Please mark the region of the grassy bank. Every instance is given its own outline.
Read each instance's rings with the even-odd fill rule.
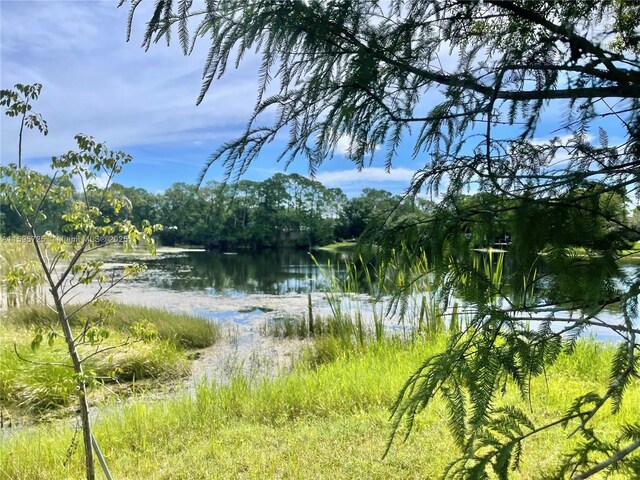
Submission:
[[[96,434],[115,478],[181,479],[240,478],[437,478],[456,452],[453,442],[446,430],[446,412],[440,402],[420,417],[412,435],[406,443],[397,442],[386,459],[381,459],[389,431],[388,409],[402,383],[424,358],[442,348],[443,341],[418,342],[405,346],[397,340],[388,339],[361,350],[340,356],[335,361],[309,368],[301,364],[290,374],[273,380],[253,381],[240,377],[227,386],[201,385],[194,395],[159,403],[138,402],[97,418]],[[70,448],[74,433],[71,427],[53,424],[39,426],[15,434],[0,445],[0,474],[12,479],[52,479],[79,478],[82,474],[81,452]],[[565,356],[547,373],[547,378],[534,380],[532,417],[539,423],[566,410],[576,395],[589,390],[603,391],[613,350],[605,345],[583,341],[572,356]],[[569,450],[576,439],[566,440],[563,430],[549,430],[526,445],[519,478],[536,478],[553,466],[561,452]],[[612,433],[619,423],[640,418],[640,405],[628,399],[617,417],[597,419],[596,428]],[[639,398],[640,387],[636,381],[627,394],[627,399]],[[505,398],[514,399],[516,393],[508,391]]]
[[[337,242],[319,247],[316,249],[327,251],[354,251],[358,245],[358,241],[346,241],[342,242]]]
[[[631,245],[629,249],[623,250],[620,253],[624,259],[626,257],[636,258],[640,257],[640,242],[636,242]],[[577,255],[586,256],[588,251],[584,248],[580,247],[581,248],[572,248],[572,252]]]
[[[70,319],[72,327],[82,325],[86,319],[95,324],[100,324],[109,329],[117,332],[126,333],[137,322],[143,319],[153,324],[159,339],[169,341],[179,346],[187,348],[203,348],[211,345],[219,338],[219,332],[216,326],[205,319],[142,306],[116,304],[115,313],[105,319],[101,319],[100,307],[93,305],[89,305]],[[6,314],[8,324],[17,327],[28,328],[57,326],[57,314],[45,306],[34,307],[11,310]],[[73,311],[73,305],[66,310]]]
[[[82,310],[81,314],[72,319],[74,326],[79,327],[87,320],[103,329],[108,335],[101,347],[121,344],[131,338],[131,327],[140,320],[145,320],[151,324],[156,334],[150,341],[133,343],[89,358],[84,368],[98,379],[92,390],[92,397],[94,401],[117,392],[127,393],[142,380],[151,380],[156,384],[167,384],[189,373],[189,367],[186,350],[211,346],[219,336],[218,328],[206,320],[143,307],[116,305],[114,314],[106,318],[101,318],[99,308],[92,306]],[[75,384],[73,370],[65,365],[69,363],[67,348],[62,338],[56,338],[52,345],[43,344],[37,349],[32,348],[31,343],[37,331],[46,332],[57,327],[55,314],[48,308],[42,306],[13,309],[4,313],[0,325],[0,399],[3,407],[13,415],[19,416],[27,414],[39,416],[56,408],[75,404]],[[84,345],[80,352],[86,355],[94,351],[95,347]]]

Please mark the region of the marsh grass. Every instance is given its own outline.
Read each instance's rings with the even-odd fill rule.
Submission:
[[[71,366],[64,366],[68,361],[68,352],[63,342],[57,342],[52,346],[42,346],[34,351],[30,348],[31,336],[27,331],[17,334],[13,331],[13,339],[22,359],[17,356],[12,342],[0,341],[0,399],[5,407],[10,407],[24,413],[43,414],[47,410],[72,404],[75,400],[77,383]],[[165,341],[158,341],[147,344],[140,343],[121,348],[116,353],[94,356],[86,362],[86,371],[97,380],[91,384],[95,389],[100,385],[149,379],[164,381],[180,378],[189,372],[188,360],[175,345]],[[115,333],[110,339],[110,343],[116,344],[123,338]],[[90,353],[90,349],[86,348],[84,353]]]
[[[153,308],[120,304],[115,304],[115,314],[103,320],[100,313],[100,307],[89,305],[71,318],[71,325],[77,327],[83,325],[87,320],[93,324],[100,324],[107,328],[121,332],[128,332],[132,326],[141,320],[145,320],[154,325],[158,338],[172,342],[181,347],[191,349],[204,348],[213,344],[220,338],[220,331],[219,326],[205,319],[184,314],[179,314]],[[11,324],[28,328],[57,326],[57,320],[56,313],[46,306],[42,305],[13,310],[7,313],[7,321]],[[69,310],[73,309],[72,305]]]
[[[309,316],[303,315],[301,316],[277,316],[266,320],[261,326],[259,330],[263,335],[282,339],[293,338],[302,339],[327,336],[343,339],[348,345],[354,341],[361,343],[372,336],[373,330],[366,330],[364,322],[352,322],[346,317],[324,316],[314,315],[312,325],[309,321]]]
[[[138,402],[101,416],[96,423],[96,433],[115,477],[121,479],[293,478],[439,478],[445,466],[459,453],[447,431],[447,414],[443,403],[438,400],[418,418],[413,434],[406,443],[397,440],[387,458],[381,459],[389,433],[388,410],[404,380],[426,357],[442,350],[445,343],[444,335],[425,341],[405,342],[391,338],[372,344],[367,348],[311,369],[299,363],[290,374],[270,380],[238,375],[227,385],[201,384],[194,395],[158,403]],[[54,479],[77,478],[82,471],[82,458],[77,450],[66,459],[73,435],[73,426],[54,424],[35,427],[17,433],[0,444],[0,474],[12,479]],[[568,408],[573,398],[586,388],[602,392],[606,387],[607,363],[612,347],[580,340],[573,355],[563,354],[557,364],[550,368],[545,379],[540,377],[532,380],[533,417],[536,424]],[[566,438],[568,432],[560,428],[551,430],[525,444],[521,469],[514,478],[538,478],[555,465],[554,461],[579,441],[576,437]],[[640,395],[640,386],[637,381],[631,385],[621,412],[615,416],[602,416],[596,419],[595,429],[613,434],[622,422],[633,422],[640,416],[640,405],[632,400]],[[529,411],[529,403],[519,400],[515,389],[508,389],[499,401],[516,401]]]
[[[153,324],[158,335],[149,342],[136,342],[90,358],[85,365],[87,371],[96,381],[92,384],[97,395],[101,386],[151,380],[157,384],[173,382],[189,373],[189,364],[184,350],[211,346],[220,336],[219,327],[201,318],[178,315],[148,308],[117,305],[115,315],[104,321],[99,316],[97,307],[88,307],[84,317],[78,317],[73,321],[77,327],[86,320],[103,323],[99,325],[108,332],[108,337],[102,346],[117,345],[126,341],[130,336],[129,328],[142,319]],[[58,338],[50,345],[42,345],[34,350],[31,345],[37,328],[43,329],[56,328],[55,315],[45,306],[35,307],[25,307],[7,312],[4,321],[0,321],[0,400],[5,407],[17,411],[40,415],[49,409],[68,405],[74,401],[76,393],[76,382],[73,370],[68,364],[68,352],[62,339]],[[81,348],[81,353],[88,355],[96,349],[87,345]]]
[[[276,338],[285,339],[295,338],[302,339],[308,338],[319,332],[319,329],[314,331],[314,333],[309,329],[309,325],[305,316],[276,316],[272,318],[268,318],[259,328],[259,331],[262,335]]]
[[[0,237],[0,309],[4,309],[26,305],[32,305],[44,298],[44,290],[43,286],[44,278],[38,263],[34,248],[31,244],[20,241],[15,237]]]
[[[358,247],[358,241],[343,241],[341,242],[337,242],[322,246],[317,248],[317,250],[331,251],[338,252],[349,252],[356,251]]]
[[[406,342],[439,335],[448,328],[458,329],[462,320],[456,303],[447,313],[438,303],[429,276],[424,274],[428,269],[426,255],[412,259],[409,270],[401,263],[406,260],[401,255],[376,268],[361,257],[338,265],[329,262],[325,265],[318,265],[327,286],[325,296],[331,311],[330,315],[320,316],[314,313],[310,296],[306,314],[295,316],[279,316],[267,319],[259,331],[264,335],[279,338],[313,338],[318,360],[336,358],[341,350],[346,353],[363,348],[373,342],[381,342],[391,337],[400,337]],[[399,288],[404,295],[393,295]],[[448,316],[448,326],[444,325]]]
[[[333,316],[313,316],[313,329],[311,329],[307,316],[275,317],[267,320],[260,328],[260,334],[281,339],[311,339],[310,343],[299,355],[299,361],[308,366],[313,367],[323,364],[332,362],[341,357],[350,356],[355,352],[369,348],[371,343],[383,341],[383,337],[374,335],[373,330],[366,329],[363,322],[356,322],[346,321],[344,317],[337,318]]]

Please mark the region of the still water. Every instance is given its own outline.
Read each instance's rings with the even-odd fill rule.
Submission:
[[[350,259],[350,253],[317,251],[312,254],[302,251],[283,250],[279,251],[242,251],[235,253],[165,250],[155,257],[146,257],[142,261],[147,267],[146,272],[138,277],[127,282],[127,288],[117,292],[117,299],[126,303],[139,303],[197,314],[217,322],[249,327],[276,315],[286,315],[300,316],[307,312],[309,297],[318,313],[328,315],[331,311],[324,296],[328,283],[323,272],[330,264],[335,274],[344,269],[344,262]],[[356,308],[366,315],[371,315],[373,309],[378,308],[380,313],[385,309],[384,301],[373,304],[370,299],[359,297],[344,308]],[[604,340],[616,340],[620,338],[607,329],[593,328],[586,333]],[[622,267],[627,277],[631,279],[640,277],[640,263],[627,262]],[[622,314],[611,306],[600,316],[602,320],[619,323]],[[384,324],[393,329],[398,328],[398,319],[387,318]],[[140,257],[119,257],[118,262],[140,261]],[[566,326],[558,322],[558,328]],[[531,322],[534,329],[537,322]]]
[[[157,288],[184,292],[195,291],[232,296],[258,294],[279,295],[323,291],[326,286],[326,281],[318,265],[326,269],[329,263],[334,268],[339,268],[350,258],[348,254],[323,251],[316,251],[312,255],[304,251],[290,250],[269,250],[265,251],[243,251],[235,253],[192,251],[162,254],[142,262],[147,266],[147,271],[131,282],[146,285]]]

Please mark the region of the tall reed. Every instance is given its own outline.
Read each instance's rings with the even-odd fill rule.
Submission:
[[[268,320],[262,328],[262,334],[283,338],[314,338],[307,356],[312,358],[311,364],[320,364],[367,348],[391,337],[397,337],[406,343],[425,338],[436,338],[448,331],[459,331],[467,319],[465,311],[453,297],[442,300],[441,293],[433,283],[426,252],[416,253],[401,249],[375,264],[367,261],[361,256],[342,262],[334,263],[330,260],[321,265],[312,257],[324,278],[326,287],[325,295],[330,311],[330,316],[319,315],[313,311],[313,305],[310,297],[306,315],[273,318]],[[493,258],[486,264],[478,263],[478,268],[485,268],[494,282],[501,282],[502,260],[501,255],[495,262]]]
[[[484,275],[488,281],[489,287],[491,290],[490,295],[491,305],[496,306],[500,299],[503,280],[504,262],[504,251],[490,248],[486,251],[486,255],[482,254],[475,255],[473,258],[473,266],[476,271]]]
[[[35,252],[31,244],[22,241],[22,237],[6,237],[0,239],[0,310],[25,305],[32,305],[39,301],[46,300],[43,284],[44,279],[36,259]]]
[[[407,341],[416,335],[436,334],[445,330],[444,323],[445,312],[438,301],[431,277],[426,253],[422,252],[417,256],[410,256],[406,250],[401,250],[389,258],[376,264],[367,261],[361,256],[349,261],[336,265],[329,260],[326,265],[320,265],[314,260],[325,278],[326,286],[325,297],[329,305],[332,317],[328,324],[334,337],[342,339],[345,344],[355,343],[361,346],[370,340],[380,341],[389,334],[400,335]]]

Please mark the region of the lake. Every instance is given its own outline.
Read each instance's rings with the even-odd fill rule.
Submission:
[[[309,299],[315,312],[321,315],[330,315],[331,309],[323,294],[327,287],[327,281],[318,265],[325,268],[329,264],[340,273],[340,267],[344,272],[344,262],[350,258],[350,254],[317,250],[311,255],[305,251],[283,250],[226,252],[213,252],[175,249],[160,249],[157,257],[143,257],[142,261],[147,267],[147,271],[135,279],[127,280],[126,286],[115,290],[113,297],[119,301],[160,307],[197,314],[221,323],[234,325],[245,333],[255,332],[258,325],[275,316],[301,316],[307,312]],[[388,304],[384,302],[374,303],[364,295],[353,295],[343,298],[344,308],[360,310],[367,318],[373,316],[373,309],[380,316]],[[628,278],[637,278],[640,274],[640,263],[628,262],[622,266]],[[589,333],[603,340],[616,340],[617,336],[603,328],[593,328]],[[602,319],[608,321],[619,319],[621,314],[612,307],[603,312]],[[133,261],[141,261],[139,256],[118,255],[114,266]],[[385,322],[386,327],[395,330],[404,329],[395,318],[388,318]]]

